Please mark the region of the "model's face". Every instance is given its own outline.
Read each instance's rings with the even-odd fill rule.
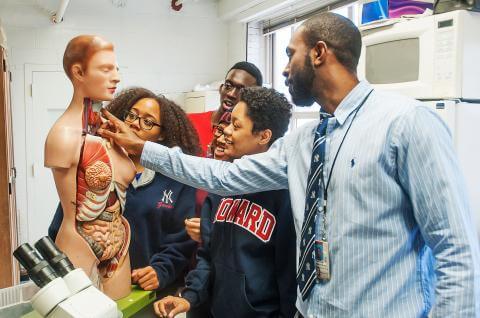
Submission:
[[[162,139],[162,129],[157,125],[161,125],[160,106],[156,100],[151,98],[143,98],[133,105],[134,106],[130,109],[130,113],[134,114],[133,118],[138,117],[137,119],[132,121],[126,116],[125,121],[136,135],[143,140],[148,141],[157,142]]]
[[[214,151],[214,158],[218,160],[227,161],[231,161],[231,158],[225,153],[226,145],[224,131],[224,129],[229,125],[225,122],[220,122],[215,128],[215,135],[214,133],[215,138],[213,147]]]
[[[232,159],[238,159],[245,155],[249,155],[262,152],[266,150],[266,146],[261,141],[261,131],[252,133],[253,126],[253,122],[247,114],[247,105],[243,102],[239,102],[232,111],[231,124],[224,129],[225,141],[226,146],[224,152]]]
[[[101,50],[93,55],[88,63],[87,68],[83,75],[83,85],[86,96],[99,101],[108,101],[112,100],[118,84],[120,80],[117,65],[115,54],[113,51],[105,50]]]
[[[314,97],[312,94],[313,83],[315,76],[315,74],[313,66],[309,56],[309,50],[303,38],[303,30],[301,26],[294,34],[286,50],[286,52],[289,58],[289,61],[282,74],[286,77],[285,83],[289,88],[289,92],[292,97],[292,101],[299,106],[310,106],[315,102]]]
[[[224,83],[220,87],[220,101],[223,109],[227,111],[231,111],[236,104],[238,103],[240,94],[240,90],[245,87],[257,86],[256,79],[246,71],[242,70],[232,69],[227,75]]]

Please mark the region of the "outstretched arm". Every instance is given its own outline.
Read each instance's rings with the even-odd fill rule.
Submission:
[[[131,154],[141,155],[141,164],[148,168],[163,174],[182,183],[214,193],[221,195],[233,195],[288,188],[286,144],[283,137],[276,141],[267,152],[249,156],[245,156],[232,163],[186,155],[177,148],[169,148],[159,144],[141,140],[129,129],[127,125],[104,110],[104,115],[109,119],[108,123],[99,132],[103,137],[111,139]]]
[[[140,161],[145,167],[159,172],[171,178],[194,187],[204,189],[210,192],[224,196],[258,192],[270,190],[288,189],[287,168],[283,138],[272,145],[270,151],[250,156],[245,156],[233,162],[233,163],[211,159],[192,156],[183,154],[178,148],[168,148],[158,144],[146,142]]]

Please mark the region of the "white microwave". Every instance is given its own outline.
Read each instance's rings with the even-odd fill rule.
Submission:
[[[366,31],[362,37],[362,53],[359,61],[358,74],[360,79],[366,79],[376,87],[401,93],[419,99],[451,99],[480,100],[480,13],[462,10],[451,12],[404,21]]]

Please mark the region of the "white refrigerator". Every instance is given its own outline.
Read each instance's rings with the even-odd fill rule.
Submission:
[[[435,110],[450,128],[459,160],[460,167],[463,172],[467,188],[471,209],[480,240],[480,103],[472,103],[455,100],[437,100],[435,101],[423,101],[430,107]]]

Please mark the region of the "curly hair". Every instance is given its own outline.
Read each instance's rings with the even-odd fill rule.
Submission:
[[[183,110],[175,103],[162,95],[157,95],[149,90],[141,87],[133,87],[121,91],[105,108],[118,118],[123,119],[125,112],[130,110],[139,100],[146,98],[154,99],[160,106],[161,129],[164,131],[164,139],[157,142],[170,148],[178,145],[184,153],[192,155],[199,155],[201,151],[198,134]]]
[[[292,106],[284,95],[271,88],[257,87],[251,87],[242,89],[240,97],[240,101],[244,102],[247,107],[247,114],[253,122],[252,132],[257,132],[262,130],[269,129],[272,131],[272,136],[269,145],[270,145],[279,138],[283,136],[288,129],[292,112]]]

